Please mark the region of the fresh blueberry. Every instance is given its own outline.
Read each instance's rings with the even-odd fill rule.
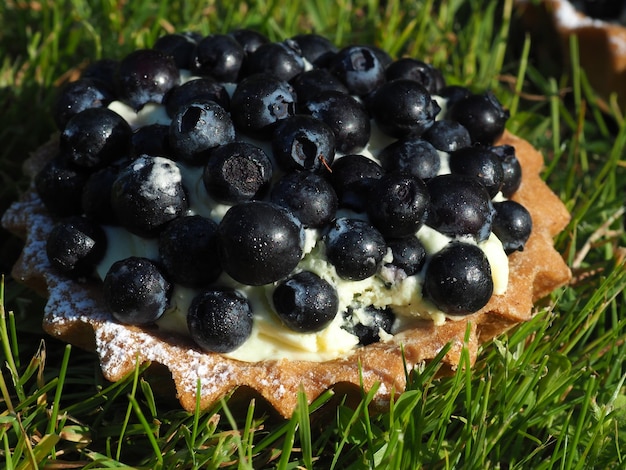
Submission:
[[[492,199],[500,190],[502,186],[504,175],[502,165],[500,160],[492,151],[487,148],[478,146],[471,146],[469,147],[464,147],[450,153],[449,164],[451,172],[455,174],[460,174],[475,177],[484,185]]]
[[[301,111],[325,122],[333,131],[335,135],[335,146],[337,151],[344,154],[358,153],[365,148],[369,141],[371,133],[370,117],[364,105],[348,94],[333,90],[329,90],[321,92],[301,106]]]
[[[105,107],[115,99],[115,98],[110,86],[99,80],[88,78],[81,78],[64,86],[57,97],[53,109],[53,117],[59,130],[64,129],[70,118],[82,111],[89,108]]]
[[[432,256],[426,268],[425,279],[423,288],[425,297],[432,301],[439,309],[446,313],[456,315],[464,315],[478,311],[487,304],[493,294],[493,283],[490,265],[484,253],[478,246],[461,242],[452,242]]]
[[[490,196],[484,186],[475,178],[464,175],[451,174],[437,176],[426,183],[429,191],[431,203],[427,216],[426,224],[442,233],[451,237],[470,235],[481,241],[486,240],[490,234],[494,211]]]
[[[359,154],[352,154],[343,156],[335,161],[331,169],[330,181],[339,199],[339,205],[360,212],[364,212],[367,205],[367,195],[373,182],[381,177],[385,173],[382,167],[373,160]]]
[[[75,165],[86,168],[100,168],[125,155],[130,152],[132,131],[128,123],[118,114],[106,108],[88,108],[73,116],[67,123],[60,137],[60,148],[70,159]]]
[[[493,233],[499,238],[507,255],[517,251],[522,251],[532,231],[532,219],[530,214],[526,208],[518,202],[510,200],[494,203],[495,213],[492,229]]]
[[[389,173],[376,180],[371,186],[368,196],[367,213],[372,224],[386,237],[403,237],[415,234],[424,222],[429,204],[429,194],[425,183],[420,179],[408,174],[398,173]]]
[[[434,122],[436,117],[440,110],[439,106],[424,87],[416,82],[404,79],[398,79],[381,85],[373,95],[370,106],[374,119],[382,131],[389,135],[397,138],[412,137],[420,137]]]
[[[172,57],[176,65],[179,69],[191,70],[193,62],[192,61],[195,48],[197,43],[193,35],[189,34],[173,33],[163,35],[156,40],[152,48],[161,51],[168,56]]]
[[[224,86],[208,76],[190,80],[183,84],[173,88],[165,95],[163,103],[165,105],[167,114],[171,117],[175,116],[177,112],[181,107],[197,101],[203,102],[208,101],[214,101],[227,111],[230,106],[230,98]]]
[[[170,145],[177,158],[189,164],[196,165],[204,163],[210,151],[219,146],[235,140],[235,128],[227,111],[214,101],[208,100],[196,100],[180,107],[172,119],[169,130]]]
[[[81,201],[82,210],[86,217],[90,218],[103,224],[112,225],[116,224],[117,222],[111,203],[111,194],[113,184],[119,173],[119,169],[117,165],[110,165],[91,174],[86,181],[82,190]]]
[[[300,221],[304,227],[321,227],[327,224],[334,218],[338,205],[337,195],[328,180],[318,174],[307,171],[295,171],[286,174],[277,181],[272,188],[270,196],[270,201],[290,210]]]
[[[323,121],[307,115],[294,115],[279,121],[274,129],[272,140],[272,149],[277,163],[284,171],[297,170],[305,170],[320,173],[328,170],[335,157],[335,138],[332,129]]]
[[[259,201],[251,201],[232,206],[225,214],[218,227],[221,263],[226,273],[237,281],[247,285],[262,285],[277,281],[290,274],[302,257],[303,231],[301,224],[288,210],[275,204]]]
[[[381,63],[377,53],[367,46],[355,46],[348,46],[340,50],[334,55],[330,68],[333,73],[339,77],[348,88],[351,94],[362,96],[370,93],[380,86],[385,80],[385,76],[384,67]]]
[[[459,85],[448,85],[438,91],[437,95],[445,99],[447,109],[451,108],[455,103],[464,99],[472,95],[471,91],[467,88]]]
[[[292,330],[303,333],[317,332],[325,328],[336,316],[339,302],[337,292],[333,286],[313,272],[307,271],[302,271],[280,282],[274,290],[272,299],[276,312],[283,323]]]
[[[218,147],[212,151],[203,171],[203,182],[207,191],[216,201],[228,204],[233,204],[261,197],[268,188],[273,173],[271,161],[262,149],[251,144],[243,142],[233,142]]]
[[[55,225],[48,236],[46,246],[46,254],[51,265],[58,271],[73,278],[90,276],[105,254],[107,246],[107,239],[105,233],[99,224],[83,217],[73,216]]]
[[[135,234],[148,237],[156,236],[166,223],[182,215],[187,211],[188,205],[187,196],[184,189],[180,170],[173,161],[163,157],[154,157],[144,155],[135,160],[122,170],[114,182],[111,191],[111,204],[117,219],[126,229]]]
[[[490,91],[484,94],[473,94],[464,99],[458,101],[448,108],[448,118],[457,121],[465,127],[469,132],[473,142],[485,145],[492,145],[503,133],[510,113],[504,109],[493,93]]]
[[[392,251],[393,259],[390,265],[403,271],[406,276],[410,276],[416,274],[421,270],[425,263],[426,257],[426,252],[424,247],[420,241],[416,236],[407,236],[407,237],[387,239],[387,245]]]
[[[197,75],[202,76],[210,76],[220,82],[233,83],[237,81],[241,67],[243,63],[245,55],[245,51],[236,39],[229,35],[223,34],[213,34],[204,38],[198,43],[194,52],[193,61],[192,72]]]
[[[357,311],[349,307],[344,314],[344,324],[342,328],[359,338],[359,345],[365,346],[372,343],[380,341],[381,330],[387,334],[391,334],[395,317],[390,308],[380,309],[370,305],[362,308]]]
[[[279,121],[295,114],[296,98],[293,88],[286,82],[268,74],[256,74],[245,78],[238,84],[231,98],[231,113],[232,119],[237,129],[245,134],[264,140],[271,140],[273,126]]]
[[[426,130],[422,137],[429,142],[438,150],[446,152],[452,152],[471,145],[471,138],[467,129],[458,122],[445,119],[436,120],[430,128]]]
[[[391,63],[385,70],[385,74],[387,81],[399,79],[408,79],[419,83],[431,94],[436,94],[445,85],[443,77],[438,69],[422,61],[412,58],[401,58]]]
[[[262,73],[272,75],[281,80],[288,81],[292,79],[304,71],[305,64],[298,43],[292,40],[288,39],[281,42],[273,42],[261,45],[252,53],[247,55],[244,65],[244,69],[247,76]]]
[[[328,260],[335,268],[339,276],[345,279],[358,281],[368,278],[376,273],[387,251],[386,243],[381,233],[374,227],[367,222],[359,219],[345,218],[337,218],[324,235],[324,240],[326,247],[326,255]]]
[[[166,280],[158,266],[151,260],[141,257],[130,257],[115,262],[108,271],[103,282],[103,295],[105,304],[114,317],[119,321],[126,324],[139,325],[150,324],[159,319],[168,307],[171,290],[171,284]]]
[[[99,59],[89,64],[82,72],[80,78],[92,79],[98,81],[104,86],[108,87],[111,93],[115,95],[115,85],[117,73],[119,66],[119,61],[112,59]]]
[[[140,127],[134,131],[131,137],[131,154],[136,157],[145,154],[155,156],[160,156],[171,155],[171,149],[169,141],[169,126],[162,124],[150,124]]]
[[[315,68],[304,72],[295,77],[291,82],[297,96],[298,103],[305,103],[315,98],[321,93],[330,90],[342,93],[347,94],[348,90],[342,82],[334,75],[326,69],[320,68]]]
[[[208,284],[216,280],[223,270],[219,261],[217,238],[217,223],[210,219],[195,215],[193,216],[181,217],[170,222],[159,235],[158,244],[160,259],[168,276],[173,282],[190,287],[200,287]]]
[[[268,38],[262,34],[256,31],[248,29],[238,29],[228,33],[238,41],[241,45],[246,53],[246,54],[250,54],[254,52],[260,45],[265,44],[270,42]]]
[[[521,165],[515,153],[515,147],[508,145],[501,145],[490,147],[491,151],[500,159],[503,171],[503,183],[501,189],[502,194],[507,198],[510,198],[518,189],[521,184],[522,174],[522,170]]]
[[[399,172],[408,173],[423,180],[427,180],[438,175],[441,165],[441,159],[437,150],[432,144],[427,141],[420,138],[406,138],[395,141],[386,147],[379,153],[378,158],[385,171],[390,172]]]
[[[302,56],[311,64],[314,64],[325,61],[327,57],[334,55],[337,51],[336,46],[327,38],[318,34],[312,33],[302,34],[292,37],[292,40],[297,43],[301,51]]]
[[[156,49],[141,49],[132,52],[122,59],[119,66],[117,80],[117,88],[119,99],[134,109],[139,110],[146,104],[151,102],[161,103],[165,94],[172,88],[180,83],[180,73],[173,58]]]
[[[205,352],[226,353],[236,350],[251,336],[253,323],[252,308],[246,297],[238,291],[229,289],[212,289],[201,292],[193,299],[187,314],[187,323],[192,338]]]
[[[82,214],[81,199],[82,191],[89,174],[86,169],[82,169],[72,165],[68,162],[68,158],[65,155],[59,154],[54,157],[39,171],[35,177],[35,187],[44,205],[48,211],[54,215],[63,217],[73,215],[78,215]]]

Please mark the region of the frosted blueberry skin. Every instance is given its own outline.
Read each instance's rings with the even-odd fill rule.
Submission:
[[[334,287],[314,273],[309,271],[302,271],[279,283],[275,289],[272,297],[274,306],[279,317],[283,324],[292,330],[302,333],[310,333],[320,331],[330,324],[337,314],[339,301],[337,293]]]
[[[325,91],[336,91],[347,94],[348,90],[339,79],[326,69],[322,68],[315,68],[301,73],[290,82],[296,92],[298,103],[305,103],[315,98],[321,93]]]
[[[457,122],[445,119],[436,120],[430,128],[426,130],[422,137],[433,145],[438,150],[446,152],[452,152],[471,145],[471,138],[469,133],[466,128]]]
[[[334,162],[330,176],[331,183],[338,197],[340,207],[345,207],[360,212],[366,211],[367,195],[373,182],[381,177],[385,172],[379,164],[372,160],[360,154],[353,154],[343,156]]]
[[[103,282],[103,295],[105,304],[116,319],[122,323],[137,325],[143,325],[152,323],[159,319],[168,307],[171,290],[171,284],[166,280],[157,264],[147,258],[137,257],[131,257],[116,262],[112,265],[107,273]]]
[[[345,46],[333,56],[330,69],[347,87],[351,94],[362,96],[369,94],[381,85],[385,80],[384,66],[381,62],[377,53],[367,46]]]
[[[339,49],[327,38],[318,34],[309,33],[293,36],[291,39],[297,43],[300,49],[302,55],[310,64],[315,64],[319,61],[323,63],[335,54]]]
[[[99,80],[88,78],[81,78],[64,86],[57,96],[52,113],[56,125],[59,130],[63,129],[71,117],[88,108],[105,107],[116,98],[112,91],[110,86]]]
[[[337,218],[325,233],[323,238],[326,248],[325,252],[328,260],[335,268],[341,278],[354,281],[362,280],[372,276],[377,272],[387,249],[383,235],[374,227],[367,222],[359,219],[343,218]]]
[[[187,314],[187,322],[191,337],[206,352],[227,353],[236,349],[246,341],[252,332],[253,321],[252,308],[246,297],[236,290],[215,288],[201,292],[192,301]]]
[[[359,345],[364,346],[380,341],[380,333],[381,329],[388,334],[391,334],[393,324],[395,317],[391,309],[379,309],[372,306],[368,306],[363,308],[359,315],[365,317],[364,323],[354,314],[352,308],[348,308],[344,315],[345,322],[342,328],[359,338]]]
[[[494,203],[495,214],[493,222],[492,230],[502,243],[506,254],[509,255],[516,251],[523,251],[525,245],[532,231],[532,219],[530,214],[526,208],[517,202],[512,200],[508,200]]]
[[[503,186],[504,174],[500,159],[488,148],[477,146],[471,146],[469,147],[464,147],[450,153],[449,164],[451,172],[455,174],[465,175],[477,178],[485,187],[491,198],[495,197]]]
[[[396,141],[387,146],[380,152],[378,157],[381,164],[385,171],[390,172],[396,171],[410,174],[423,180],[427,180],[436,176],[440,170],[441,160],[436,148],[429,142],[420,138],[404,138]]]
[[[225,214],[218,227],[219,255],[224,271],[237,281],[247,285],[262,285],[277,281],[289,275],[297,265],[302,257],[304,233],[301,225],[297,218],[286,209],[273,203],[261,201],[249,201],[232,206]]]
[[[423,290],[425,297],[432,301],[443,312],[454,315],[464,315],[478,311],[487,304],[493,293],[493,283],[490,265],[484,253],[477,245],[454,241],[433,255],[426,268],[424,285]]]
[[[401,58],[391,63],[385,70],[385,74],[387,81],[399,79],[406,79],[414,81],[421,84],[430,94],[437,94],[439,90],[445,86],[445,82],[439,70],[429,64],[413,58]]]
[[[46,254],[51,265],[58,271],[72,278],[87,277],[92,275],[96,266],[104,256],[107,246],[107,238],[101,226],[93,221],[82,217],[74,216],[55,225],[48,236],[46,246]]]
[[[166,273],[171,281],[187,287],[200,287],[205,286],[217,280],[222,271],[221,265],[218,254],[217,229],[217,223],[210,219],[195,215],[191,216],[181,217],[170,222],[160,234],[158,240],[159,256]]]
[[[188,200],[181,178],[180,171],[174,162],[164,157],[155,157],[144,155],[132,162],[119,173],[112,186],[111,195],[111,204],[117,220],[130,232],[140,236],[149,237],[155,237],[165,224],[184,214],[188,208]]]
[[[470,134],[473,143],[481,144],[486,146],[491,145],[499,138],[501,137],[505,129],[506,122],[509,117],[509,112],[503,108],[493,93],[490,91],[484,94],[473,94],[457,101],[448,108],[448,113],[446,117],[458,122],[466,128]]]
[[[251,53],[246,56],[243,67],[243,73],[248,76],[260,73],[270,74],[283,81],[289,81],[304,71],[305,65],[298,43],[292,40],[288,39],[284,41],[262,44]]]
[[[386,267],[393,267],[401,269],[407,277],[416,274],[421,270],[425,263],[426,257],[426,252],[424,247],[420,241],[416,236],[407,236],[407,237],[387,239],[387,245],[392,251],[393,258],[392,262],[387,264]]]
[[[82,169],[70,164],[67,157],[62,154],[56,154],[37,174],[34,181],[37,192],[47,210],[54,215],[62,217],[73,215],[78,215],[82,214],[81,200],[83,188],[89,176],[87,169]]]
[[[187,82],[179,86],[172,88],[164,97],[163,104],[165,105],[168,116],[173,117],[181,107],[197,101],[199,102],[214,101],[227,111],[230,106],[230,98],[224,86],[210,77],[201,77]]]
[[[224,34],[214,34],[206,37],[197,43],[192,60],[192,73],[201,76],[210,76],[220,82],[233,83],[237,81],[246,54],[242,46],[232,36]]]

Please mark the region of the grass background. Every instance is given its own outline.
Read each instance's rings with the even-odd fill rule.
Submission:
[[[162,33],[191,30],[206,34],[242,27],[254,28],[277,40],[310,30],[325,35],[339,45],[354,43],[376,44],[396,56],[409,55],[440,66],[449,84],[469,85],[474,91],[493,90],[512,113],[508,128],[534,143],[547,157],[544,177],[572,212],[572,222],[555,242],[575,273],[573,282],[538,305],[534,319],[483,347],[475,368],[435,381],[436,362],[425,368],[386,413],[370,417],[367,407],[371,392],[352,408],[341,404],[322,416],[314,411],[331,397],[328,393],[309,406],[303,401],[291,420],[279,421],[264,413],[258,404],[230,409],[228,400],[205,412],[186,413],[174,402],[158,399],[139,369],[115,385],[102,380],[95,356],[50,339],[40,331],[42,300],[9,278],[10,267],[19,253],[20,240],[0,231],[0,270],[5,275],[0,326],[0,465],[10,469],[47,468],[459,468],[625,468],[626,456],[626,324],[623,216],[626,128],[615,99],[599,100],[577,63],[576,42],[571,53],[545,61],[542,45],[523,33],[511,0],[277,0],[242,2],[163,0],[7,0],[0,5],[0,212],[4,211],[28,184],[21,175],[21,161],[55,130],[49,111],[57,88],[91,60],[104,57],[119,58],[135,48],[150,46]]]

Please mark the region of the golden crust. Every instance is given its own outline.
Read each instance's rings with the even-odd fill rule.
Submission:
[[[444,358],[444,365],[452,369],[458,365],[464,345],[468,346],[471,362],[475,360],[479,345],[513,326],[530,318],[534,301],[569,281],[571,272],[553,246],[553,237],[565,227],[569,220],[569,215],[564,205],[539,177],[544,158],[527,142],[506,132],[499,143],[513,145],[523,168],[523,181],[514,198],[528,209],[533,219],[533,231],[524,251],[511,255],[509,287],[505,295],[495,297],[481,310],[458,321],[449,321],[438,327],[427,321],[397,335],[387,342],[380,342],[356,350],[350,357],[324,362],[312,362],[285,360],[248,363],[201,351],[185,338],[164,336],[151,329],[121,325],[115,322],[103,306],[99,287],[95,284],[79,283],[64,278],[51,270],[45,254],[45,240],[53,223],[32,187],[20,201],[13,204],[3,217],[2,225],[25,240],[25,247],[13,270],[13,277],[48,297],[44,317],[44,329],[53,336],[99,354],[103,374],[109,381],[116,381],[133,370],[137,363],[151,362],[165,366],[171,373],[181,405],[191,412],[197,405],[196,389],[200,387],[200,407],[205,409],[236,388],[260,394],[282,416],[289,417],[297,405],[297,392],[301,387],[310,402],[329,388],[357,388],[362,384],[367,390],[377,382],[381,384],[375,396],[375,404],[382,407],[405,387],[407,370],[433,358],[450,342],[451,347]],[[32,178],[55,150],[55,142],[50,142],[33,155],[25,165],[25,171]]]

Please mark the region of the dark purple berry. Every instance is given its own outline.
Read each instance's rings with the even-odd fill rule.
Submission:
[[[251,144],[243,142],[233,142],[218,147],[211,153],[203,172],[203,183],[209,195],[217,201],[228,204],[233,204],[259,198],[264,194],[268,187],[273,173],[272,164],[268,157],[262,149]]]
[[[247,285],[262,285],[277,281],[290,274],[302,257],[303,232],[301,224],[289,211],[282,207],[268,202],[252,201],[232,206],[225,214],[218,227],[221,263],[226,273],[237,281]]]
[[[245,296],[236,290],[224,289],[211,289],[200,293],[192,301],[187,314],[187,323],[192,338],[205,352],[226,353],[236,350],[243,344],[251,334],[253,325],[252,308]]]
[[[502,243],[505,251],[507,255],[517,251],[523,251],[525,244],[530,236],[532,231],[532,219],[530,214],[526,208],[517,202],[512,200],[501,201],[494,203],[495,213],[493,221],[492,231]]]
[[[420,179],[408,174],[398,173],[388,173],[377,180],[371,185],[368,196],[367,212],[372,223],[384,236],[394,238],[414,235],[424,222],[429,204],[429,194],[425,183]]]
[[[522,174],[522,170],[521,165],[515,154],[515,147],[508,145],[502,145],[498,146],[490,147],[491,151],[500,159],[503,171],[503,183],[501,189],[501,191],[505,198],[509,198],[516,192],[521,184]]]
[[[311,64],[315,64],[319,61],[324,62],[328,56],[329,57],[333,55],[337,52],[337,47],[327,38],[318,34],[310,33],[306,34],[302,34],[292,37],[292,40],[297,43],[301,51],[302,56]]]
[[[169,130],[170,145],[177,158],[192,165],[198,165],[204,163],[210,151],[215,148],[235,140],[235,128],[227,111],[212,100],[197,100],[180,107],[172,119]]]
[[[317,332],[325,328],[336,316],[339,302],[337,292],[333,286],[313,272],[307,271],[302,271],[279,283],[273,293],[273,303],[277,314],[283,324],[292,330],[303,333]]]
[[[175,116],[180,108],[194,102],[198,102],[214,101],[227,111],[230,106],[230,98],[224,86],[213,79],[209,77],[201,77],[201,78],[190,80],[183,84],[173,88],[165,95],[163,103],[166,107],[167,114],[171,117]]]
[[[119,66],[119,61],[112,59],[99,59],[89,64],[81,73],[81,79],[92,79],[98,81],[104,86],[108,87],[111,93],[115,95],[115,85],[117,73]]]
[[[114,317],[119,321],[126,324],[139,325],[150,324],[159,319],[168,307],[171,288],[171,284],[166,280],[158,266],[152,261],[146,258],[138,257],[131,257],[116,262],[111,266],[106,275],[103,284],[103,295],[105,304]]]
[[[210,76],[221,82],[232,83],[237,81],[241,67],[243,63],[245,55],[244,49],[232,36],[224,34],[213,34],[204,38],[197,44],[192,61],[192,72],[197,75],[204,76]]]
[[[292,79],[304,71],[304,61],[298,44],[292,40],[288,39],[282,42],[275,42],[260,45],[255,51],[247,56],[244,65],[244,69],[247,76],[260,73],[272,75],[281,80],[288,81]]]
[[[241,44],[244,50],[248,54],[253,53],[260,45],[265,44],[270,42],[268,38],[262,34],[256,31],[248,29],[238,29],[228,33],[233,37]]]
[[[111,193],[113,184],[119,173],[119,169],[116,165],[112,165],[97,171],[91,174],[85,183],[82,191],[81,200],[82,212],[88,217],[103,224],[112,225],[117,223],[116,218],[111,203]]]
[[[490,196],[484,186],[475,178],[464,175],[449,174],[441,175],[431,179],[426,183],[430,194],[431,203],[427,217],[426,224],[440,232],[451,237],[470,235],[481,241],[486,240],[490,234],[494,211]]]
[[[192,61],[195,48],[197,43],[192,34],[186,34],[174,33],[164,35],[158,38],[153,45],[153,49],[159,50],[168,56],[172,57],[176,65],[179,69],[191,70],[193,62]]]
[[[135,234],[148,237],[156,236],[166,223],[184,214],[188,207],[187,197],[182,182],[182,177],[179,169],[173,161],[163,157],[153,157],[144,155],[132,162],[120,172],[113,184],[111,194],[111,204],[117,219],[126,229]]]
[[[438,69],[422,61],[412,58],[401,58],[392,63],[385,69],[385,73],[387,81],[399,79],[406,79],[414,81],[420,84],[431,94],[436,94],[445,84],[442,76]]]
[[[117,88],[119,99],[137,111],[149,102],[161,103],[165,94],[172,88],[180,83],[180,77],[179,70],[173,58],[158,50],[152,49],[141,49],[130,53],[120,62],[117,79]]]
[[[378,158],[386,172],[401,172],[410,174],[423,180],[427,180],[436,176],[440,169],[441,163],[441,159],[437,150],[432,144],[420,138],[408,138],[397,140],[386,147],[379,153]]]
[[[487,304],[493,294],[493,283],[490,265],[484,253],[478,246],[461,242],[452,242],[441,250],[433,255],[426,268],[425,279],[423,288],[425,297],[433,302],[443,312],[454,315],[464,315],[478,311]]]
[[[332,129],[323,121],[307,115],[294,115],[279,121],[274,129],[272,140],[272,149],[277,163],[284,171],[297,170],[305,170],[319,173],[327,171],[335,159],[335,138]]]
[[[84,169],[78,168],[69,164],[67,158],[63,155],[57,155],[46,164],[38,173],[35,177],[35,187],[44,205],[48,211],[54,215],[62,217],[72,215],[79,215],[82,213],[81,198],[83,187],[90,174]]]
[[[393,267],[402,270],[405,276],[410,276],[416,274],[421,270],[425,263],[426,257],[426,252],[424,247],[420,241],[416,236],[410,236],[406,237],[387,239],[387,245],[392,250],[393,260],[387,267]]]
[[[172,282],[191,287],[200,287],[215,281],[221,273],[222,269],[219,260],[217,238],[217,223],[210,219],[195,215],[193,216],[181,217],[170,222],[160,234],[158,239],[159,255],[164,268]]]
[[[450,153],[449,164],[452,173],[470,176],[477,178],[485,187],[492,199],[501,189],[503,182],[504,174],[500,159],[488,148],[475,146],[461,148],[455,151]]]
[[[276,182],[272,188],[270,196],[270,201],[290,210],[300,221],[304,227],[321,227],[327,224],[334,218],[338,205],[337,195],[328,180],[317,174],[306,171],[288,172]]]
[[[436,117],[440,110],[439,106],[423,86],[416,82],[403,79],[399,79],[381,85],[374,94],[370,103],[370,109],[377,124],[384,133],[397,138],[412,137],[420,137],[434,122]]]
[[[143,126],[134,131],[131,137],[132,156],[139,156],[145,154],[155,156],[163,156],[171,154],[171,149],[169,141],[169,126],[162,124],[152,124]]]
[[[385,80],[384,66],[381,63],[377,53],[367,46],[359,46],[355,45],[346,47],[337,52],[333,58],[330,67],[332,72],[339,77],[348,88],[351,94],[362,96],[370,93],[380,86]]]
[[[465,127],[469,132],[473,143],[479,143],[483,145],[492,145],[503,133],[510,113],[504,109],[492,92],[488,92],[484,94],[471,95],[464,99],[458,101],[448,108],[447,118],[457,121]]]
[[[348,90],[345,86],[336,76],[332,74],[326,69],[316,68],[304,72],[295,77],[291,82],[297,96],[298,103],[303,104],[314,99],[321,93],[329,90],[347,94]],[[303,110],[307,109],[300,106]]]
[[[458,101],[460,101],[472,95],[472,92],[467,88],[462,86],[456,85],[450,85],[446,86],[438,91],[437,95],[445,99],[447,109],[449,109]]]
[[[340,277],[350,280],[362,280],[374,275],[377,271],[387,250],[385,241],[381,233],[374,227],[365,221],[359,219],[345,218],[337,218],[325,233],[324,238],[327,259],[335,268]]]
[[[359,345],[364,346],[380,341],[381,331],[388,334],[391,334],[395,317],[391,309],[380,309],[370,305],[359,309],[358,313],[349,307],[344,314],[345,321],[342,328],[359,338]]]
[[[53,268],[62,273],[73,278],[90,276],[105,254],[107,246],[107,239],[104,230],[96,223],[83,217],[73,216],[55,225],[47,238],[46,251],[48,259]]]
[[[53,117],[58,129],[63,130],[70,118],[82,111],[91,108],[106,107],[109,103],[115,99],[110,86],[99,80],[88,78],[81,78],[64,86],[60,92],[54,104],[53,113]]]
[[[60,137],[60,148],[74,164],[86,168],[100,168],[130,153],[132,131],[128,123],[118,114],[106,108],[99,108],[88,108],[73,116],[67,123]]]
[[[339,205],[359,212],[365,211],[367,203],[367,195],[373,182],[381,177],[385,173],[382,167],[373,160],[358,154],[350,154],[337,159],[332,166],[332,171],[330,177],[331,183],[337,194],[339,201]]]
[[[471,145],[471,138],[467,129],[458,122],[445,119],[440,120],[436,120],[433,124],[423,135],[423,139],[429,142],[438,150],[446,152],[452,152]]]

